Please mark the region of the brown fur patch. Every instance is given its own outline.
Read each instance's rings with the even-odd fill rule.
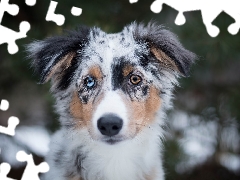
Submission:
[[[128,74],[129,74],[133,71],[133,67],[129,65],[128,65],[124,67],[123,70],[123,76],[128,76]]]
[[[103,78],[103,74],[100,68],[101,67],[95,66],[91,67],[89,70],[89,74],[93,76],[97,79],[99,80]]]
[[[70,105],[70,112],[74,119],[79,121],[78,126],[87,126],[88,121],[91,119],[92,115],[92,107],[88,104],[83,104],[80,100],[77,92],[74,92],[72,98]]]
[[[93,103],[93,100],[90,101],[86,104],[82,103],[79,97],[77,92],[74,92],[72,96],[72,99],[70,105],[70,112],[74,119],[75,119],[76,123],[76,128],[80,128],[83,126],[87,127],[88,126],[90,125],[90,120],[91,120],[93,115],[95,111],[97,106],[103,98],[103,93],[99,94],[95,101]]]
[[[48,74],[44,82],[50,81],[48,80],[55,74],[59,72],[63,72],[65,70],[70,67],[72,59],[73,59],[76,54],[75,52],[71,52],[69,53],[62,58],[51,70]]]
[[[160,62],[161,64],[167,68],[169,68],[179,72],[179,69],[172,59],[165,54],[161,49],[158,49],[153,46],[150,49],[150,50],[154,55]]]
[[[159,92],[157,88],[153,87],[150,87],[149,94],[149,96],[143,101],[136,101],[126,100],[127,108],[129,110],[128,114],[129,114],[130,123],[131,129],[130,127],[131,134],[136,134],[140,131],[145,127],[146,127],[154,121],[154,118],[156,114],[159,109],[161,104],[161,100],[159,96]]]
[[[97,106],[103,98],[104,94],[100,92],[96,97],[90,98],[88,102],[86,103],[82,103],[79,97],[78,92],[74,92],[72,96],[72,99],[70,105],[70,112],[73,117],[77,122],[77,127],[86,126],[90,125],[91,124],[90,121],[95,111]],[[100,68],[98,66],[94,66],[90,68],[88,74],[92,75],[93,76],[98,80],[96,81],[101,81],[103,77],[103,75]]]

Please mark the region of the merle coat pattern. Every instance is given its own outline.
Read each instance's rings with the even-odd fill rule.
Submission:
[[[151,22],[146,26],[134,22],[123,29],[121,33],[108,34],[97,28],[81,27],[74,31],[68,31],[65,35],[48,38],[42,41],[36,41],[28,45],[27,49],[29,57],[33,59],[32,64],[36,72],[40,74],[40,82],[44,83],[50,80],[52,85],[51,90],[56,100],[55,108],[60,117],[61,129],[55,133],[52,139],[47,160],[50,165],[50,172],[43,176],[45,180],[57,179],[64,180],[164,180],[164,174],[162,165],[160,136],[162,137],[165,116],[164,112],[171,107],[172,90],[177,83],[177,78],[181,76],[188,76],[190,67],[196,58],[195,54],[185,49],[173,33],[161,26]]]

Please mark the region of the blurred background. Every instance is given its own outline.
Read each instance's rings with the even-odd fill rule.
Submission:
[[[20,180],[26,163],[21,163],[16,160],[16,154],[20,149],[33,154],[35,163],[39,164],[48,150],[48,145],[51,134],[59,128],[58,117],[53,108],[54,101],[49,92],[50,84],[38,85],[38,78],[30,67],[30,62],[25,56],[24,45],[36,39],[42,39],[51,35],[60,34],[65,29],[73,29],[80,24],[91,26],[99,26],[103,30],[111,33],[121,31],[124,26],[134,21],[147,23],[152,19],[164,25],[177,34],[180,40],[184,46],[199,55],[200,59],[192,68],[190,77],[181,79],[180,82],[181,86],[175,89],[174,109],[168,112],[166,131],[166,137],[163,141],[164,145],[164,167],[166,174],[166,180],[240,180],[240,174],[240,45],[240,34],[234,35],[228,34],[227,27],[235,20],[223,12],[212,23],[220,28],[220,33],[215,39],[209,36],[202,21],[201,12],[197,11],[184,13],[187,21],[183,26],[176,26],[174,22],[178,12],[167,5],[163,5],[163,11],[159,14],[155,14],[149,9],[153,0],[141,0],[137,3],[131,5],[128,0],[106,0],[102,1],[92,0],[70,0],[66,1],[56,0],[58,4],[55,13],[64,15],[66,19],[64,26],[58,26],[53,22],[46,22],[45,17],[51,0],[38,0],[35,6],[31,7],[27,6],[24,0],[10,0],[9,2],[19,5],[20,9],[18,16],[13,16],[5,13],[1,24],[15,31],[19,31],[19,25],[21,21],[29,21],[32,29],[28,32],[27,38],[15,41],[19,47],[19,52],[11,56],[7,51],[7,44],[0,45],[0,99],[7,99],[11,107],[6,111],[0,111],[0,125],[7,126],[9,116],[16,116],[20,119],[20,123],[16,130],[15,137],[0,134],[0,162],[8,162],[12,167],[9,177]],[[80,7],[83,11],[81,16],[73,16],[70,11],[73,6]]]

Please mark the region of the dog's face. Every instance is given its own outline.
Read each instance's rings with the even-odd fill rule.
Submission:
[[[152,83],[156,80],[145,68],[142,61],[146,60],[139,57],[140,53],[148,53],[147,49],[145,44],[137,44],[130,33],[126,31],[121,34],[108,35],[103,32],[99,32],[94,38],[91,34],[89,44],[85,48],[82,55],[82,60],[78,73],[75,78],[75,85],[70,105],[70,112],[74,118],[79,122],[79,128],[86,126],[93,139],[105,140],[111,142],[132,138],[143,128],[148,126],[155,118],[157,111],[160,107],[161,103],[160,96],[160,89],[157,84]]]
[[[34,59],[33,64],[41,76],[41,83],[52,79],[52,90],[57,100],[57,109],[60,114],[60,119],[63,127],[70,127],[77,131],[85,129],[93,140],[101,141],[109,144],[113,144],[122,141],[135,138],[144,128],[149,128],[158,123],[157,115],[160,108],[167,108],[173,86],[176,82],[176,78],[180,75],[187,75],[190,64],[194,61],[195,55],[182,47],[174,35],[161,27],[154,24],[150,24],[146,27],[135,24],[126,27],[122,32],[115,34],[107,34],[97,28],[82,28],[77,31],[71,32],[67,36],[54,37],[41,41],[34,42],[28,46],[29,55]]]

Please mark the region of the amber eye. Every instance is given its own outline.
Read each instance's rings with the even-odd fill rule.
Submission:
[[[139,84],[142,80],[142,78],[138,75],[131,75],[130,80],[130,82],[134,85],[135,85]]]

